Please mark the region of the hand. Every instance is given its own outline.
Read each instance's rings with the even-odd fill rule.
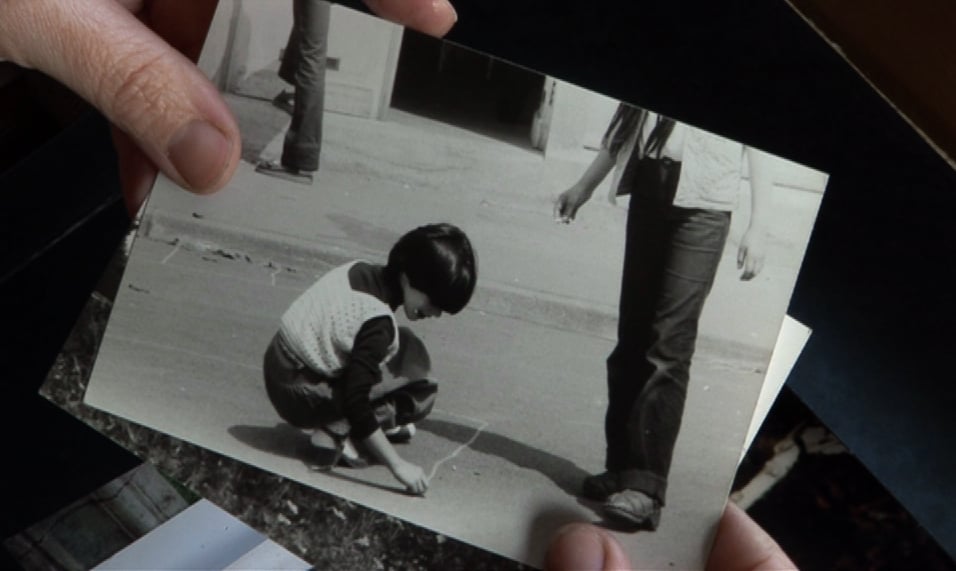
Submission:
[[[738,270],[743,270],[740,279],[744,281],[750,280],[757,276],[763,268],[766,255],[765,244],[766,238],[764,232],[751,228],[744,233],[739,245],[737,259],[737,266]]]
[[[553,539],[545,556],[544,571],[615,571],[631,569],[631,564],[621,545],[608,531],[590,524],[577,523],[564,526]]]
[[[574,220],[577,212],[581,206],[589,200],[593,192],[577,186],[574,186],[560,194],[554,205],[553,214],[555,221],[567,224]]]
[[[796,568],[777,543],[741,509],[732,503],[728,503],[720,523],[706,568],[713,571],[776,571]],[[632,567],[621,546],[609,532],[588,524],[571,524],[561,530],[551,543],[546,556],[544,569],[548,571],[618,570]]]
[[[98,108],[114,124],[114,141],[118,155],[120,182],[129,212],[136,213],[155,179],[157,168],[181,186],[197,193],[213,192],[227,184],[238,164],[241,149],[239,129],[230,111],[215,88],[192,63],[198,56],[218,0],[0,0],[0,58],[52,76]],[[457,18],[448,0],[365,0],[370,9],[384,17],[438,37],[445,34]]]
[[[404,485],[409,492],[418,495],[423,495],[427,489],[428,483],[424,472],[422,468],[414,464],[401,459],[392,469],[393,475]]]

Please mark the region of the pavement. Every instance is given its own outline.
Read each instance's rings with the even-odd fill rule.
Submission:
[[[257,98],[231,97],[245,137],[243,162],[228,189],[211,197],[195,197],[160,181],[150,199],[85,399],[93,406],[532,565],[540,565],[547,538],[565,521],[599,518],[599,509],[575,497],[583,476],[600,470],[603,458],[604,360],[613,344],[625,211],[594,198],[570,227],[552,221],[552,198],[576,179],[589,159],[559,161],[479,135],[395,111],[384,123],[327,113],[321,168],[311,187],[265,177],[252,171],[257,157],[276,158],[287,117]],[[355,257],[381,262],[398,236],[421,223],[451,220],[470,234],[479,256],[479,285],[474,301],[458,315],[413,324],[429,348],[440,387],[437,408],[400,454],[424,467],[432,482],[427,498],[408,498],[382,467],[319,474],[309,471],[294,451],[303,436],[280,421],[267,401],[261,379],[261,355],[287,305],[327,269]],[[726,259],[710,300],[694,365],[684,422],[675,454],[667,508],[657,533],[620,535],[628,549],[653,566],[699,568],[716,517],[721,512],[802,249],[787,237],[812,201],[796,193],[783,230],[772,242],[771,263],[760,279],[742,285]]]

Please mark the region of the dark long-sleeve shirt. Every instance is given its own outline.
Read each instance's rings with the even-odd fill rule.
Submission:
[[[372,387],[382,381],[381,363],[385,359],[394,340],[395,332],[392,317],[383,317],[369,319],[361,327],[355,339],[348,363],[340,380],[344,395],[344,405],[345,415],[352,428],[351,436],[360,440],[366,438],[379,428],[369,396]],[[364,263],[357,263],[349,271],[349,283],[354,290],[363,292],[376,297],[394,309],[400,302],[401,293],[386,283],[382,267]]]

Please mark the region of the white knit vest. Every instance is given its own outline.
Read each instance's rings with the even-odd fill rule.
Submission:
[[[387,355],[379,365],[383,365],[397,353],[399,334],[393,312],[387,304],[372,295],[352,289],[349,280],[349,270],[357,261],[337,267],[323,276],[291,304],[282,317],[280,332],[292,350],[308,367],[326,376],[338,377],[348,363],[355,338],[364,323],[374,317],[390,316],[395,333]]]

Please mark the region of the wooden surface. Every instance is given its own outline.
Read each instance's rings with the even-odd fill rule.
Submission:
[[[925,0],[903,3],[890,0],[845,0],[838,2],[823,0],[789,0],[792,6],[880,92],[943,156],[951,165],[956,166],[956,105],[951,104],[956,89],[956,42],[953,38],[953,31],[956,27],[956,3]]]

